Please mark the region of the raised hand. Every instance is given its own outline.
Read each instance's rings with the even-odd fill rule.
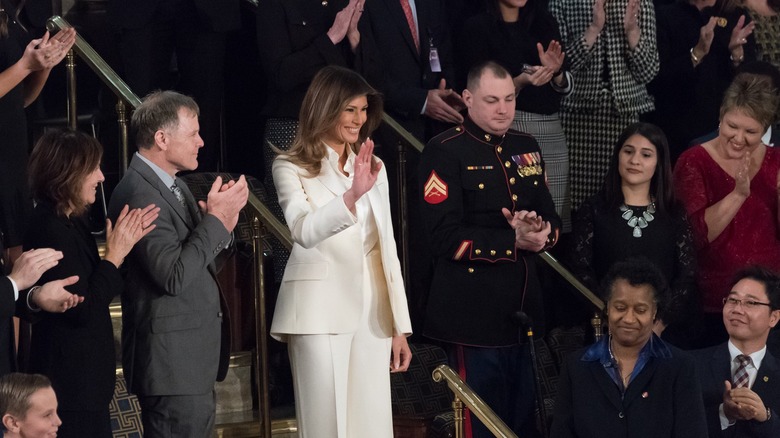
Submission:
[[[746,15],[741,15],[731,33],[730,39],[728,44],[728,48],[731,53],[732,60],[735,62],[741,62],[744,56],[744,50],[743,46],[747,43],[747,39],[752,33],[755,27],[755,23],[752,21],[745,25]]]
[[[552,70],[553,73],[560,71],[566,54],[562,50],[562,46],[558,41],[552,40],[545,51],[542,43],[537,43],[537,49],[541,64],[546,67]]]
[[[552,68],[545,66],[533,66],[532,68],[534,69],[532,73],[522,73],[512,79],[518,91],[528,85],[539,86],[549,83],[555,72]]]
[[[700,34],[699,39],[696,45],[692,50],[693,50],[692,54],[700,61],[709,53],[714,36],[714,29],[719,18],[712,16],[705,25],[700,28]]]
[[[354,166],[352,182],[352,186],[343,195],[344,202],[348,209],[353,210],[356,202],[373,187],[377,179],[382,166],[382,162],[374,160],[373,154],[374,146],[374,142],[369,138],[362,144],[354,161]]]
[[[635,49],[639,42],[640,32],[639,21],[640,7],[639,0],[628,0],[624,17],[624,28],[628,43],[630,48]]]
[[[359,21],[362,16],[363,10],[364,10],[365,0],[357,0],[354,11],[348,26],[347,35],[351,48],[354,53],[360,41],[360,34],[358,28]]]
[[[126,204],[121,211],[116,221],[116,225],[114,227],[109,219],[106,220],[106,252],[105,259],[111,262],[118,267],[121,265],[124,259],[138,241],[149,233],[157,226],[152,223],[157,219],[160,208],[152,204],[142,209],[136,209],[130,210]]]
[[[350,0],[347,6],[336,14],[333,24],[327,32],[327,35],[334,45],[341,42],[347,34],[351,25],[352,18],[359,0]]]
[[[744,155],[735,174],[735,187],[734,191],[746,198],[750,195],[750,176],[751,154],[748,150]]]
[[[217,176],[207,196],[207,201],[199,201],[199,207],[204,214],[211,214],[221,221],[228,232],[232,232],[236,225],[238,220],[238,215],[241,210],[246,204],[248,197],[248,186],[244,175],[241,175],[237,181],[229,181],[223,184],[222,178]]]

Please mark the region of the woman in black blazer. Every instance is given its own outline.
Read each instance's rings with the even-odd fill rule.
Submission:
[[[112,299],[123,290],[123,282],[118,268],[135,243],[154,228],[153,222],[159,210],[154,205],[130,211],[126,206],[113,228],[109,220],[106,224],[106,254],[102,261],[99,256],[96,243],[83,219],[89,205],[95,202],[97,185],[104,180],[100,167],[102,149],[97,140],[78,131],[54,130],[43,135],[30,155],[29,170],[31,190],[37,202],[24,242],[25,249],[50,247],[63,252],[63,259],[41,277],[41,283],[78,274],[79,280],[68,289],[85,298],[82,304],[62,314],[42,312],[40,321],[33,325],[29,372],[44,374],[50,378],[59,400],[58,413],[64,423],[58,433],[59,437],[112,437],[108,405],[113,395],[116,363],[112,325],[108,307]]]
[[[609,335],[593,345],[570,355],[560,377],[551,434],[552,438],[585,437],[680,438],[707,438],[707,429],[701,392],[692,357],[661,340],[652,330],[658,308],[663,307],[666,291],[666,285],[662,275],[646,258],[636,258],[614,264],[603,280],[603,287],[607,302]]]

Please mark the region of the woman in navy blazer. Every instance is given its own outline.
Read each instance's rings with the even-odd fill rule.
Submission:
[[[293,238],[294,244],[283,278],[271,330],[271,335],[289,344],[300,437],[392,437],[389,372],[405,371],[412,357],[405,338],[412,332],[391,221],[387,177],[381,161],[372,155],[373,143],[367,136],[381,123],[382,99],[356,72],[340,67],[328,66],[316,75],[303,100],[298,133],[291,149],[278,157],[273,164],[273,175],[282,209]]]
[[[553,438],[586,437],[679,438],[707,438],[707,430],[701,392],[692,357],[662,341],[652,330],[658,308],[663,306],[666,285],[662,275],[647,259],[637,258],[615,264],[605,276],[603,287],[607,300],[607,314],[610,334],[595,344],[570,356],[560,377],[551,434]]]

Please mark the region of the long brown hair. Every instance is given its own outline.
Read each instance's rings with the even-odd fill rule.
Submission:
[[[326,66],[316,74],[304,97],[299,115],[299,124],[295,139],[289,151],[277,151],[281,157],[305,169],[313,177],[319,174],[321,169],[321,160],[327,155],[322,140],[337,123],[339,118],[349,102],[360,96],[366,96],[368,102],[367,119],[360,130],[357,144],[349,144],[353,151],[357,152],[359,146],[380,125],[383,106],[381,95],[366,82],[358,73],[345,68],[334,66]]]
[[[81,215],[86,211],[88,206],[80,197],[81,188],[85,178],[100,165],[102,154],[102,147],[96,139],[82,132],[66,129],[57,129],[46,132],[37,142],[29,157],[28,172],[31,192],[34,198],[39,201],[47,201],[52,203],[57,213],[65,217],[70,209],[72,215]]]

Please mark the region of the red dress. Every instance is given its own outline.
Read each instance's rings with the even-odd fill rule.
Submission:
[[[698,266],[697,281],[702,298],[705,312],[722,312],[722,298],[727,295],[734,275],[743,267],[754,264],[761,265],[780,272],[780,233],[778,229],[778,203],[777,180],[780,167],[780,150],[768,146],[759,171],[751,181],[750,194],[723,232],[712,242],[707,241],[708,228],[704,218],[705,210],[722,199],[735,189],[735,180],[722,169],[702,146],[696,146],[682,153],[674,169],[674,185],[678,199],[682,202],[688,214],[698,255]]]

